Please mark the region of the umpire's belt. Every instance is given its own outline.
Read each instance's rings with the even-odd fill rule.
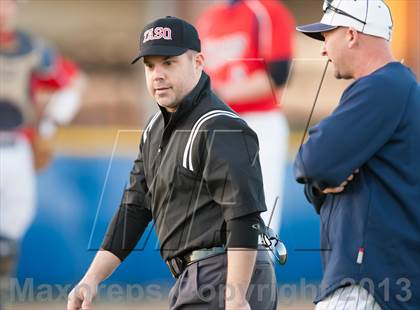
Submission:
[[[222,254],[226,252],[226,247],[214,247],[212,248],[207,248],[193,251],[184,255],[172,258],[167,260],[166,263],[172,275],[177,279],[181,273],[190,265],[198,261],[202,260],[218,255]]]

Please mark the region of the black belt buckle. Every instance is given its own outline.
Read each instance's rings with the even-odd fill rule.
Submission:
[[[181,258],[177,257],[174,257],[174,258],[167,260],[166,263],[170,271],[174,278],[178,278],[180,274],[184,271],[185,267],[186,267],[184,262]]]

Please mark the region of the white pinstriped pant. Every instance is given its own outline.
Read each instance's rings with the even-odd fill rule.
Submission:
[[[35,215],[36,190],[35,185],[36,177],[33,164],[33,159],[32,150],[29,141],[25,138],[19,135],[13,145],[0,145],[0,235],[16,241],[22,239],[33,220]],[[0,135],[5,134],[0,131]]]
[[[352,285],[337,289],[330,295],[318,303],[316,305],[315,310],[370,310],[382,310],[378,303],[376,303],[372,295],[365,289],[359,285]]]

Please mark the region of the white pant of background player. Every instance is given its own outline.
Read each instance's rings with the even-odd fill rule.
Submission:
[[[241,113],[240,115],[257,134],[259,141],[259,153],[264,185],[264,192],[268,211],[263,213],[262,218],[268,226],[272,212],[273,214],[272,219],[269,225],[278,235],[280,231],[283,199],[284,182],[287,162],[288,138],[289,132],[287,120],[283,114],[278,111],[269,111],[265,112],[253,112]],[[278,199],[275,208],[276,197]]]
[[[316,305],[315,310],[345,310],[349,309],[354,310],[382,310],[378,303],[376,303],[372,295],[365,289],[359,285],[352,285],[350,286],[342,287],[333,292],[330,296],[321,301]]]
[[[0,133],[0,236],[2,236],[16,241],[20,241],[33,220],[35,213],[35,199],[36,195],[35,186],[35,173],[33,165],[33,161],[32,150],[30,144],[26,138],[18,134],[13,134],[16,136],[11,138],[10,133]]]

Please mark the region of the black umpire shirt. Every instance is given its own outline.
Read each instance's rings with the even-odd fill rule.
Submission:
[[[161,248],[161,254],[164,260],[187,253],[193,250],[226,245],[226,222],[241,217],[266,210],[261,172],[258,154],[258,140],[256,135],[240,117],[236,114],[211,91],[209,76],[203,72],[199,81],[193,90],[187,95],[174,113],[169,113],[163,108],[151,118],[144,131],[140,142],[139,153],[130,175],[130,183],[125,191],[121,204],[108,229],[102,247],[124,260],[141,237],[149,222],[153,219]]]

